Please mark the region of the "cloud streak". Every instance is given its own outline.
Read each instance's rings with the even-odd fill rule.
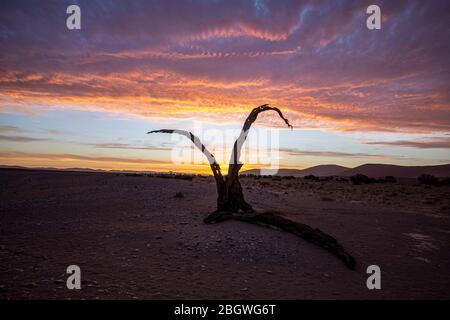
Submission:
[[[384,141],[374,141],[366,142],[366,144],[373,145],[382,145],[396,147],[405,147],[423,149],[450,149],[450,138],[434,138],[427,140],[417,140],[413,141],[409,140]]]
[[[52,141],[49,139],[42,138],[38,138],[23,136],[10,136],[0,135],[0,141],[17,142],[27,142],[46,141]]]
[[[20,133],[26,131],[18,127],[9,125],[3,125],[5,126],[0,126],[0,133],[11,132]]]
[[[286,148],[281,148],[280,151],[290,156],[306,156],[321,157],[344,158],[364,158],[387,159],[405,159],[402,157],[394,157],[390,155],[364,153],[341,152],[339,151],[324,151],[302,150]]]
[[[28,159],[39,160],[48,160],[69,161],[99,162],[104,162],[124,164],[155,164],[161,163],[163,164],[167,162],[153,159],[129,158],[114,157],[92,156],[88,156],[73,154],[54,154],[38,153],[16,152],[0,152],[0,158]]]
[[[150,146],[143,146],[135,145],[124,143],[94,143],[90,144],[86,144],[88,145],[96,148],[115,149],[119,149],[140,150],[146,150],[165,151],[169,151],[173,149],[171,148],[163,147],[148,145]]]

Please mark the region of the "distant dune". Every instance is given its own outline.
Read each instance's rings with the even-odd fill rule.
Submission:
[[[315,166],[303,170],[297,169],[280,169],[276,172],[275,170],[264,170],[263,174],[268,175],[270,174],[282,176],[292,176],[301,177],[309,175],[322,176],[331,176],[340,175],[344,172],[351,169],[349,168],[337,165],[319,165]],[[261,174],[260,169],[253,169],[251,170],[243,171],[242,174],[254,174],[258,175]]]
[[[302,177],[307,175],[324,176],[350,176],[356,174],[363,174],[372,177],[379,177],[390,176],[408,178],[415,178],[422,174],[430,174],[439,177],[450,177],[450,164],[430,166],[404,166],[384,164],[365,164],[354,168],[348,168],[336,165],[320,165],[301,170],[297,169],[279,169],[277,173],[274,171],[265,171],[264,174],[275,174],[281,176],[291,176]],[[260,174],[260,169],[251,169],[253,170],[242,171],[243,174]]]
[[[342,173],[343,176],[350,176],[356,174],[363,174],[372,177],[392,176],[399,177],[411,178],[415,178],[422,174],[429,174],[433,175],[437,177],[450,177],[450,164],[431,166],[403,166],[383,164],[365,164],[355,168],[347,170]]]
[[[8,169],[31,170],[54,171],[58,171],[81,172],[86,172],[103,173],[101,172],[108,173],[143,173],[141,174],[150,173],[155,173],[155,171],[147,170],[147,171],[125,170],[105,170],[101,169],[83,168],[71,167],[73,168],[65,168],[43,167],[34,167],[16,166],[4,165],[0,165],[0,169]]]

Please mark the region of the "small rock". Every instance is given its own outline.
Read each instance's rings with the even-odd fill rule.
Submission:
[[[32,282],[30,283],[24,284],[23,287],[28,288],[35,288],[39,286],[34,282]]]

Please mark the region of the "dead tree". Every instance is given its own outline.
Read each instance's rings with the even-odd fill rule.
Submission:
[[[287,219],[274,212],[267,212],[259,213],[254,210],[250,204],[245,201],[242,187],[239,180],[239,172],[243,164],[239,161],[242,146],[246,139],[251,126],[256,120],[260,112],[271,110],[276,112],[289,128],[293,129],[289,122],[283,115],[279,109],[266,104],[261,106],[254,108],[246,119],[240,134],[234,144],[228,170],[226,177],[222,175],[220,166],[217,162],[214,156],[201,142],[199,138],[190,132],[182,130],[163,129],[147,132],[150,133],[162,133],[177,134],[185,136],[206,156],[210,165],[216,184],[218,196],[217,201],[217,210],[204,219],[205,224],[210,224],[232,219],[249,223],[275,227],[294,234],[327,250],[341,259],[348,268],[354,269],[355,265],[355,259],[348,253],[344,249],[335,238],[319,230],[304,224]]]

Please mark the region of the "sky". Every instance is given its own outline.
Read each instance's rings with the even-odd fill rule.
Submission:
[[[267,103],[281,109],[294,127],[291,131],[273,111],[261,114],[251,131],[242,157],[246,168],[303,168],[321,164],[335,164],[352,167],[367,163],[386,163],[404,165],[436,165],[450,162],[450,1],[363,1],[270,1],[258,0],[138,1],[104,0],[68,1],[2,0],[0,8],[0,164],[39,167],[174,171],[208,173],[207,160],[183,138],[165,134],[145,134],[151,130],[176,128],[194,131],[225,167],[231,152],[230,148],[251,108]],[[376,3],[381,9],[381,30],[370,30],[366,27],[367,7]],[[81,8],[81,30],[68,30],[66,9],[73,3]]]

